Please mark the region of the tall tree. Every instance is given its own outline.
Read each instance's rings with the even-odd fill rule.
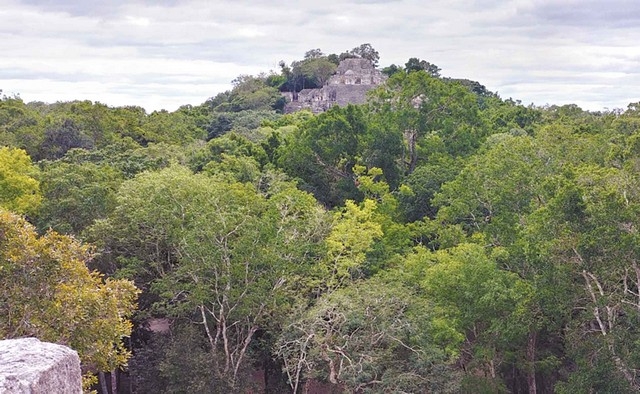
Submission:
[[[312,308],[295,316],[291,323],[283,330],[276,345],[276,352],[283,358],[292,393],[304,392],[303,386],[308,379],[319,377],[350,391],[357,392],[456,392],[457,375],[447,363],[447,355],[435,343],[428,309],[425,302],[414,295],[410,288],[377,278],[359,282],[320,298]]]
[[[491,251],[480,245],[464,243],[451,248],[431,252],[423,248],[417,248],[415,253],[408,255],[404,264],[399,267],[402,276],[409,275],[408,284],[418,280],[425,292],[425,297],[434,307],[433,323],[440,344],[458,357],[458,363],[467,374],[465,380],[471,379],[496,391],[505,385],[501,372],[514,356],[514,344],[521,344],[528,336],[527,311],[533,297],[533,288],[514,273],[501,270],[497,263],[498,258],[505,250]],[[484,376],[484,379],[474,379],[473,375]]]
[[[371,62],[375,68],[378,64],[379,58],[379,53],[369,43],[365,43],[360,45],[361,46],[356,47],[349,51],[349,54],[371,61]]]
[[[440,73],[441,69],[437,66],[424,60],[421,60],[417,58],[410,58],[405,65],[405,71],[408,73],[416,71],[424,71],[428,74],[433,77],[440,77]]]
[[[477,96],[461,85],[447,82],[429,75],[423,71],[408,73],[395,73],[386,83],[371,93],[370,105],[377,123],[393,133],[403,135],[405,147],[402,160],[405,174],[411,174],[421,162],[428,161],[434,141],[442,145],[441,151],[452,156],[467,156],[475,151],[481,144],[489,133],[486,123],[480,115]]]
[[[353,167],[357,162],[358,154],[362,147],[362,143],[367,131],[367,126],[361,109],[351,105],[345,108],[335,107],[324,113],[310,119],[300,126],[300,131],[280,147],[281,152],[279,164],[292,176],[300,177],[304,182],[302,188],[313,193],[317,199],[329,206],[340,205],[345,199],[352,199],[357,200],[359,194],[355,184]]]
[[[105,218],[115,207],[115,200],[116,192],[123,180],[123,175],[110,165],[97,165],[91,162],[79,163],[70,163],[59,161],[45,164],[40,176],[43,196],[43,201],[35,221],[42,232],[50,228],[60,233],[80,235],[83,230],[92,224],[94,220]]]
[[[319,48],[315,48],[317,49],[312,49],[305,52],[304,58],[307,59],[312,59],[324,57],[324,55],[321,49]]]
[[[136,280],[145,291],[142,300],[143,307],[174,319],[195,321],[206,340],[213,368],[211,377],[221,389],[236,391],[242,386],[258,334],[267,332],[278,323],[278,316],[284,317],[292,301],[306,287],[294,278],[303,276],[317,258],[317,250],[326,230],[324,214],[311,195],[295,190],[289,183],[275,182],[261,192],[252,184],[234,182],[223,176],[194,175],[185,168],[174,166],[156,173],[145,173],[123,184],[119,192],[118,206],[109,219],[94,225],[93,235],[104,242],[103,247],[109,248],[112,261],[102,261],[103,266],[118,266]]]
[[[640,387],[640,382],[637,377],[640,349],[632,339],[637,333],[636,322],[640,315],[640,297],[637,290],[640,285],[640,269],[637,263],[637,234],[640,186],[634,176],[622,170],[582,165],[572,170],[565,179],[558,177],[548,187],[552,194],[546,199],[548,203],[532,214],[530,235],[537,248],[532,250],[539,254],[545,254],[568,268],[575,284],[574,291],[581,296],[574,297],[572,320],[565,329],[567,341],[565,345],[580,367],[573,370],[564,389],[573,385],[587,391],[599,391],[636,392]]]
[[[90,248],[67,236],[63,236],[51,231],[39,238],[34,227],[24,219],[5,210],[0,210],[0,337],[7,338],[34,336],[44,340],[68,345],[78,352],[85,371],[111,371],[125,366],[129,353],[122,340],[131,333],[131,324],[127,318],[134,312],[137,290],[129,280],[104,279],[99,273],[89,271],[85,265],[93,258]]]

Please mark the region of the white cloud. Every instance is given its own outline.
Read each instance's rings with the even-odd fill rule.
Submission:
[[[126,18],[125,18],[127,22],[128,23],[135,26],[146,27],[150,25],[151,23],[150,19],[143,17],[126,16]]]
[[[241,27],[237,29],[237,35],[241,37],[250,38],[263,37],[267,35],[257,27],[255,26],[244,26],[246,27]]]

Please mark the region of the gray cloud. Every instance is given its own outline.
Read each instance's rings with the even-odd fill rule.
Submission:
[[[307,49],[320,48],[326,53],[339,53],[368,41],[380,52],[382,65],[403,64],[411,57],[418,57],[439,65],[446,76],[474,79],[503,96],[537,104],[575,103],[589,109],[622,107],[639,99],[636,87],[640,85],[640,47],[636,42],[640,29],[640,4],[630,0],[612,0],[606,3],[598,0],[463,0],[337,0],[327,4],[306,0],[283,0],[277,3],[265,0],[161,0],[126,1],[70,0],[4,0],[0,30],[0,89],[21,94],[25,100],[57,101],[76,98],[96,100],[113,105],[141,105],[150,110],[162,108],[174,109],[183,104],[198,104],[222,90],[228,89],[230,81],[239,74],[253,74],[278,68],[278,60],[289,62],[301,58]]]
[[[593,28],[597,30],[636,27],[640,21],[640,3],[633,0],[610,0],[605,2],[597,0],[577,1],[559,1],[546,1],[538,3],[531,9],[530,14],[534,19],[550,24],[564,26],[579,26],[587,28]]]

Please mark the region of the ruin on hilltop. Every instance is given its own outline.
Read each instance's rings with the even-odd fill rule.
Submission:
[[[308,109],[315,113],[322,113],[335,105],[342,106],[349,104],[363,104],[366,100],[366,93],[386,81],[387,76],[378,71],[370,60],[362,58],[349,58],[341,61],[334,75],[330,77],[323,87],[312,89],[304,89],[299,92],[288,92],[282,93],[288,101],[284,109],[285,113],[290,113],[304,109]]]

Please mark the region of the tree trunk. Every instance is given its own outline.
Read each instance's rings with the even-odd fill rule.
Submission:
[[[100,385],[101,393],[104,394],[109,394],[108,388],[107,386],[106,377],[104,373],[105,372],[100,371],[98,374],[98,378]]]
[[[537,333],[534,331],[529,334],[528,339],[526,355],[527,367],[527,376],[528,390],[529,394],[537,394],[536,379],[536,370],[535,366],[536,356],[536,351]]]
[[[117,369],[115,369],[110,372],[111,378],[111,394],[118,394],[118,386],[117,373]]]
[[[418,157],[417,152],[417,130],[412,129],[404,131],[404,136],[407,144],[408,154],[408,158],[407,165],[408,163],[407,175],[411,174],[415,169],[417,165],[417,161]]]

